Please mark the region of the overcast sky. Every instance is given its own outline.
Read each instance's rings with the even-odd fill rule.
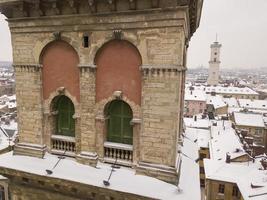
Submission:
[[[210,44],[215,41],[216,33],[218,33],[218,40],[222,43],[221,68],[238,68],[267,67],[267,0],[204,0],[201,22],[199,28],[191,39],[189,47],[188,58],[188,68],[195,67],[202,65],[208,66],[208,64],[210,53]],[[0,15],[0,60],[12,60],[12,52],[11,48],[10,35],[7,24],[4,19],[3,15]]]
[[[188,58],[188,67],[196,67],[201,65],[208,66],[208,63],[210,55],[210,43],[214,42],[217,32],[218,34],[218,40],[222,43],[221,64],[221,68],[238,68],[267,67],[267,0],[204,0],[201,22],[199,28],[191,39],[189,47]]]

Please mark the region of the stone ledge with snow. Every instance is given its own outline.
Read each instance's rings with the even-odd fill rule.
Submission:
[[[13,151],[0,156],[0,170],[2,175],[12,179],[12,178],[17,179],[21,176],[21,180],[28,184],[32,184],[36,187],[47,187],[55,191],[59,187],[67,189],[65,192],[79,192],[79,196],[84,195],[90,195],[84,191],[89,189],[92,197],[96,193],[107,194],[107,193],[116,195],[116,197],[128,197],[127,194],[131,194],[128,199],[160,199],[173,200],[171,199],[187,200],[187,197],[191,195],[191,189],[184,185],[187,184],[183,180],[180,184],[186,189],[179,191],[177,186],[161,181],[157,179],[141,175],[136,175],[134,169],[122,167],[119,169],[115,169],[110,180],[110,186],[106,187],[103,183],[103,180],[107,180],[110,174],[112,167],[108,164],[104,164],[99,162],[96,168],[78,163],[73,159],[69,158],[62,159],[54,169],[52,168],[57,162],[59,160],[57,156],[46,153],[43,159],[33,157],[13,155]],[[187,173],[189,161],[185,157],[184,162],[185,166],[182,169],[184,173]],[[53,172],[51,175],[47,174],[47,169]],[[67,187],[66,184],[71,185],[71,188]],[[185,174],[181,177],[187,176]]]

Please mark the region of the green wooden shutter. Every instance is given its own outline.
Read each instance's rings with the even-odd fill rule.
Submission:
[[[116,100],[112,102],[111,101],[108,112],[109,117],[108,124],[108,138],[107,136],[108,141],[113,142],[128,144],[132,144],[132,127],[130,124],[130,122],[132,118],[132,113],[131,109],[128,104],[122,101]]]
[[[58,103],[58,107],[57,126],[58,134],[68,136],[75,136],[75,122],[73,118],[74,112],[74,106],[70,99],[68,97],[64,96],[63,96],[59,98]]]

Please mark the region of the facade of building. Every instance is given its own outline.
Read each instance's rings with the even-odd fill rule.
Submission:
[[[188,117],[191,117],[198,114],[204,113],[206,110],[206,95],[204,91],[198,90],[199,91],[193,90],[186,90],[185,93],[185,106],[184,104],[185,110],[184,115]]]
[[[243,200],[242,196],[239,190],[237,185],[234,183],[222,181],[218,180],[206,179],[206,199],[209,200],[225,200],[223,199],[232,200]]]
[[[13,154],[7,154],[4,160],[14,161],[35,157],[30,164],[34,166],[49,160],[47,153],[72,157],[79,163],[95,167],[98,162],[114,163],[131,167],[139,174],[153,177],[159,180],[174,184],[178,183],[179,167],[177,149],[177,141],[182,130],[182,124],[186,63],[186,54],[189,40],[199,24],[202,6],[202,0],[184,1],[142,0],[96,1],[24,1],[0,1],[0,11],[7,16],[11,32],[16,83],[16,88],[19,128],[19,141],[15,146]],[[0,160],[1,173],[9,179],[9,189],[12,199],[99,199],[103,198],[118,199],[146,199],[147,196],[139,192],[129,192],[116,189],[111,190],[102,185],[91,185],[87,182],[77,184],[75,178],[47,177],[35,170],[31,171],[18,164],[16,170]]]
[[[211,54],[209,64],[209,73],[207,83],[209,85],[218,85],[219,81],[219,74],[220,60],[220,50],[222,45],[216,40],[217,41],[210,45],[211,50]]]

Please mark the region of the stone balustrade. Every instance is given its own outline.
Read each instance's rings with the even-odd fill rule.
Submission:
[[[76,148],[75,139],[76,138],[72,137],[57,135],[52,135],[51,138],[51,152],[56,154],[60,154],[65,153],[65,155],[70,156],[74,156],[75,154]]]
[[[104,145],[104,160],[107,162],[111,162],[113,163],[117,158],[117,163],[123,165],[131,165],[133,160],[133,146],[131,145],[117,143],[109,142],[105,142]]]

